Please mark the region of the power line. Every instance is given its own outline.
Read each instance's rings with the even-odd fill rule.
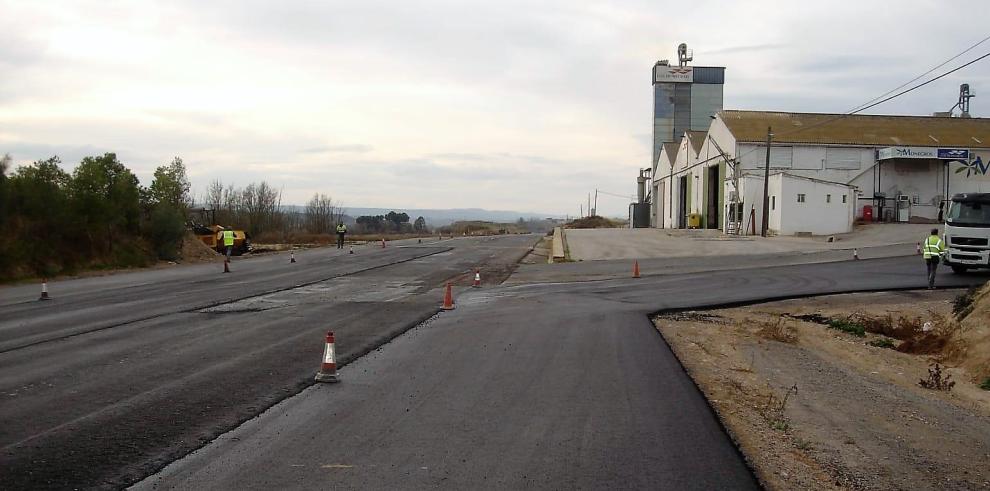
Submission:
[[[942,78],[950,74],[984,59],[990,57],[990,53],[987,53],[969,62],[922,83],[886,98],[866,106],[848,114],[855,114],[864,110],[871,108],[905,94]]]
[[[871,108],[889,101],[936,81],[986,58],[990,56],[989,52],[975,59],[941,74],[933,78],[875,102],[871,103],[853,111],[838,115],[810,125],[775,134],[775,136],[782,136],[794,134],[831,123],[835,121]],[[764,147],[757,146],[744,154],[740,155],[739,159]]]
[[[852,113],[862,107],[872,103],[922,78],[977,47],[990,39],[990,35],[981,40],[959,53],[927,71],[908,81],[884,93],[877,97],[844,112]]]

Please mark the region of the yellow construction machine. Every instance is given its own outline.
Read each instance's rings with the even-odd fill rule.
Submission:
[[[226,252],[224,247],[222,233],[228,228],[218,225],[214,225],[209,227],[195,223],[191,223],[191,228],[196,237],[209,247],[214,250],[222,254]],[[252,247],[250,237],[244,230],[233,230],[235,239],[232,254],[237,255],[241,255],[250,251]]]

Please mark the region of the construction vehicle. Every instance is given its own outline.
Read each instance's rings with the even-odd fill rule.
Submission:
[[[215,225],[208,227],[194,222],[190,222],[190,227],[196,237],[209,247],[221,254],[225,254],[226,252],[223,242],[223,231],[228,229],[219,225]],[[233,230],[235,239],[232,254],[235,255],[241,255],[251,251],[252,247],[250,237],[244,230]]]

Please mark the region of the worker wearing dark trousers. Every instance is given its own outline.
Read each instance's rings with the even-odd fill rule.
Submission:
[[[229,262],[232,252],[235,240],[235,236],[233,231],[229,230],[225,230],[222,232],[223,244],[224,242],[226,261]]]
[[[932,229],[930,236],[925,239],[923,247],[923,252],[927,267],[928,277],[928,289],[932,290],[935,289],[934,285],[937,267],[941,259],[945,252],[945,248],[941,239],[938,235],[938,229]]]
[[[347,232],[346,226],[342,223],[338,223],[336,228],[337,238],[337,248],[342,249],[344,245],[344,239]]]

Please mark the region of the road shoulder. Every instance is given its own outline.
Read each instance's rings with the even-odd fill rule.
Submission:
[[[942,358],[917,341],[928,334],[888,333],[916,340],[909,346],[905,340],[868,333],[862,337],[792,317],[815,313],[829,319],[849,319],[855,312],[871,312],[877,319],[889,313],[894,325],[924,326],[924,322],[951,324],[951,301],[958,291],[853,294],[785,301],[735,309],[662,315],[655,319],[655,324],[712,405],[768,489],[899,489],[980,488],[990,485],[990,472],[984,464],[990,456],[990,393],[979,390],[966,374],[955,368],[945,371],[958,381],[951,391],[930,390],[918,386],[919,379],[928,379],[929,364]],[[915,353],[903,353],[885,346],[892,345]]]

